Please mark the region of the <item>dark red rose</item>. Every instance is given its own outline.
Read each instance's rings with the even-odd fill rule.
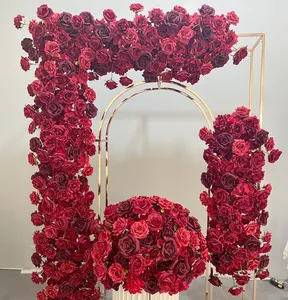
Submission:
[[[96,30],[95,32],[97,37],[105,44],[109,43],[112,39],[112,34],[111,30],[109,26],[105,24],[101,24],[96,26]]]
[[[278,160],[282,154],[282,151],[277,149],[274,149],[269,153],[268,158],[268,162],[271,163],[275,163],[277,160],[278,162]]]
[[[242,287],[238,287],[238,288],[236,287],[232,287],[234,288],[231,288],[227,291],[234,296],[240,295],[243,291],[244,291]]]
[[[93,15],[89,12],[88,12],[84,11],[86,12],[81,12],[80,15],[84,20],[84,25],[88,26],[94,23],[95,20],[94,19]]]
[[[21,57],[20,63],[21,67],[24,71],[26,71],[30,70],[30,64],[29,59],[25,57]]]
[[[270,259],[268,255],[262,255],[260,258],[260,260],[259,269],[263,269],[267,267],[269,264]]]
[[[24,16],[20,15],[17,15],[14,19],[14,25],[16,29],[19,29],[23,27],[24,23]]]
[[[31,138],[29,143],[30,149],[33,152],[37,152],[38,149],[42,147],[42,144],[40,139],[36,137],[32,137],[34,138]]]
[[[64,12],[59,15],[58,20],[59,24],[60,24],[65,28],[69,28],[71,25],[71,21],[72,15],[70,13]]]
[[[40,19],[45,20],[47,20],[53,16],[53,12],[51,8],[50,8],[46,5],[45,4],[38,7],[37,11],[37,15]]]
[[[224,132],[218,135],[217,136],[217,141],[220,148],[224,150],[230,149],[232,145],[233,141],[233,136],[227,132]]]
[[[242,119],[248,118],[250,113],[250,109],[247,108],[243,106],[239,107],[238,107],[233,114],[234,117]]]
[[[74,293],[75,288],[69,283],[68,282],[64,282],[60,285],[59,290],[59,292],[65,297],[66,297]]]
[[[115,12],[111,9],[107,9],[103,11],[103,15],[104,19],[108,22],[112,22],[116,20],[116,16]]]
[[[54,176],[54,180],[56,184],[57,183],[60,186],[66,186],[68,183],[69,178],[67,174],[63,172],[58,172],[60,173],[56,173]]]
[[[209,174],[205,172],[204,171],[201,175],[201,182],[207,189],[210,188],[211,184],[211,178]]]
[[[33,47],[33,43],[32,39],[28,38],[24,38],[21,42],[21,46],[22,48],[25,52],[29,53],[29,50]]]
[[[53,41],[48,41],[50,40],[46,41],[45,45],[45,49],[44,50],[47,55],[52,56],[58,56],[60,52],[60,48],[58,43]]]
[[[120,84],[123,86],[128,86],[132,84],[133,82],[133,80],[127,77],[120,77]]]
[[[233,189],[237,184],[238,182],[237,177],[230,173],[225,173],[221,176],[220,181],[221,179],[221,183],[224,189],[229,191]]]
[[[127,235],[120,239],[118,243],[118,247],[121,254],[125,257],[130,258],[137,254],[138,253],[140,248],[139,241],[129,234],[127,234]]]
[[[267,225],[267,221],[269,217],[269,213],[267,211],[263,211],[259,216],[257,222],[258,224],[262,226],[266,226]]]
[[[258,131],[255,137],[255,141],[257,145],[257,146],[261,146],[265,144],[268,140],[269,136],[269,132],[262,129],[259,131]]]
[[[148,248],[152,248],[154,247],[156,242],[157,242],[156,240],[156,236],[150,233],[149,233],[147,237],[146,238],[141,240],[140,242],[142,247]]]
[[[182,14],[177,11],[173,10],[171,11],[166,13],[164,20],[165,24],[172,27],[176,28],[180,26],[182,19]]]
[[[47,111],[52,117],[60,115],[62,113],[63,109],[62,105],[58,102],[56,101],[54,101],[48,104],[47,105]]]
[[[245,249],[246,249],[250,252],[255,252],[259,250],[260,248],[260,241],[256,238],[253,236],[251,236],[245,243]]]
[[[223,252],[223,245],[219,240],[212,238],[207,241],[207,245],[209,249],[209,251],[210,251],[215,254],[219,254]]]
[[[152,276],[153,277],[149,277],[146,281],[145,284],[144,289],[147,293],[152,294],[152,295],[157,293],[159,290],[156,277]]]
[[[130,260],[129,267],[129,272],[130,272],[135,275],[139,276],[145,270],[146,266],[146,261],[144,257],[141,255],[139,254],[135,256]]]
[[[137,13],[141,12],[144,8],[145,7],[141,4],[139,3],[135,3],[133,4],[132,4],[129,6],[130,10],[136,13]]]
[[[270,274],[268,270],[264,270],[266,271],[261,272],[256,275],[256,278],[260,278],[258,279],[263,280],[268,277],[269,277]]]
[[[108,89],[112,90],[116,88],[118,87],[116,86],[118,86],[116,82],[112,80],[107,80],[105,84],[105,85]]]
[[[213,67],[216,68],[220,68],[224,66],[228,61],[229,59],[229,55],[225,52],[221,51],[223,52],[218,53],[214,58],[212,61]]]
[[[175,240],[171,238],[167,238],[163,245],[162,250],[162,255],[165,260],[172,260],[176,258],[178,254],[178,248]]]
[[[199,10],[200,14],[203,15],[208,14],[206,15],[214,16],[215,14],[215,9],[211,7],[208,5],[203,5]]]
[[[181,257],[173,264],[174,266],[173,270],[176,276],[180,278],[184,278],[190,270],[190,266],[188,262],[184,257]]]
[[[117,206],[117,214],[121,217],[123,217],[131,213],[133,209],[133,203],[129,200],[124,201],[120,202]]]
[[[234,65],[238,65],[248,54],[248,50],[247,46],[241,48],[234,54],[233,59],[233,63]]]
[[[61,73],[66,74],[69,76],[71,76],[75,74],[76,72],[76,66],[72,62],[68,60],[64,60],[59,64],[58,69]],[[52,64],[51,68],[52,67],[54,70],[55,64],[51,62]],[[47,67],[49,67],[48,64]],[[53,72],[52,74],[55,72],[51,71]]]
[[[201,232],[201,227],[199,223],[197,218],[190,216],[188,218],[188,224],[187,226],[188,230],[197,232],[197,233]]]
[[[118,31],[121,35],[125,34],[130,26],[129,27],[129,22],[125,19],[123,18],[121,19],[117,22],[116,27]]]
[[[144,70],[148,68],[150,64],[152,59],[152,55],[150,53],[146,52],[146,53],[141,54],[137,60],[135,64],[135,69],[138,70]]]
[[[204,41],[210,42],[213,38],[214,33],[212,27],[208,26],[203,26],[201,33],[201,36]]]
[[[209,281],[212,285],[218,287],[222,285],[222,283],[218,276],[212,276],[214,275],[210,276]]]
[[[95,118],[97,116],[98,110],[96,106],[92,103],[87,103],[86,106],[86,113],[89,118]]]

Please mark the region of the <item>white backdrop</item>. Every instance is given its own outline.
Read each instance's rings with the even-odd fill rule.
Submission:
[[[204,121],[197,109],[186,99],[168,92],[157,92],[141,95],[126,105],[117,116],[111,128],[111,165],[110,198],[111,202],[123,200],[130,196],[155,194],[183,204],[205,225],[205,210],[197,199],[202,187],[198,178],[205,167],[202,157],[204,146],[198,138],[198,130],[204,125]],[[32,101],[26,91],[26,87],[33,79],[33,72],[23,72],[19,66],[20,55],[24,55],[21,49],[20,43],[23,37],[29,35],[27,30],[17,31],[13,25],[13,17],[19,13],[31,19],[36,17],[36,8],[44,2],[37,0],[10,0],[1,2],[0,17],[1,21],[0,32],[1,41],[0,52],[1,56],[0,151],[0,200],[0,267],[17,268],[31,268],[32,239],[33,227],[30,223],[30,215],[35,209],[29,202],[28,196],[31,190],[30,175],[36,170],[27,164],[28,142],[29,136],[27,132],[28,121],[23,116],[23,106]],[[267,229],[273,232],[273,246],[270,269],[273,277],[286,277],[286,267],[282,259],[283,249],[288,238],[288,220],[286,216],[288,205],[286,201],[287,159],[286,153],[288,149],[286,128],[287,118],[287,104],[286,87],[288,62],[287,57],[288,50],[287,33],[288,24],[287,15],[288,3],[284,0],[265,1],[257,0],[212,0],[207,4],[214,6],[218,15],[235,9],[240,18],[240,25],[236,28],[236,32],[267,32],[264,120],[264,126],[275,138],[277,145],[284,153],[280,162],[267,168],[266,180],[274,185],[269,207],[271,217]],[[238,106],[248,104],[248,86],[249,64],[248,60],[237,67],[230,63],[221,69],[215,70],[208,76],[200,81],[194,88],[208,103],[215,115],[219,113],[228,113]],[[82,1],[46,0],[47,4],[56,12],[67,11],[76,14],[86,10],[101,18],[103,9],[112,7],[118,16],[132,18],[133,14],[129,10],[130,0],[108,0],[104,1],[86,0]],[[203,4],[200,0],[182,1],[144,0],[145,12],[154,7],[160,7],[166,11],[172,8],[175,4],[183,6],[192,14]],[[121,89],[110,91],[103,87],[104,79],[91,85],[97,90],[98,119],[111,98]],[[97,178],[96,173],[89,180],[95,192]],[[134,73],[133,78],[141,80],[140,74]],[[257,78],[255,97],[259,94]],[[99,124],[96,119],[94,126],[95,132]],[[92,164],[96,167],[96,157]]]

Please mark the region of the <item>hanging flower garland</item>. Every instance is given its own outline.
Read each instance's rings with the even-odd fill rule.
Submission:
[[[179,204],[171,202],[163,197],[135,197],[107,207],[104,213],[104,227],[95,242],[92,253],[95,265],[95,273],[106,289],[118,290],[121,284],[131,295],[144,291],[150,294],[161,293],[177,294],[182,291],[187,290],[192,281],[204,273],[209,257],[206,242],[197,219],[189,215],[189,210],[185,209]]]
[[[261,183],[264,178],[265,154],[268,153],[268,162],[273,163],[277,161],[282,153],[279,149],[274,149],[274,141],[267,131],[261,128],[258,118],[254,116],[249,116],[250,110],[244,107],[239,107],[234,113],[226,115],[219,115],[214,122],[214,130],[211,131],[204,127],[199,134],[201,140],[205,141],[209,148],[204,151],[204,160],[208,163],[207,172],[203,173],[201,177],[202,184],[209,190],[201,193],[200,198],[203,205],[207,206],[207,210],[210,220],[207,235],[207,245],[211,255],[212,263],[216,269],[217,273],[232,275],[236,284],[228,291],[233,295],[238,295],[243,292],[245,286],[250,280],[250,271],[255,271],[257,278],[264,279],[270,275],[267,269],[270,260],[267,254],[271,248],[271,233],[263,231],[262,227],[266,225],[269,214],[266,210],[268,199],[272,189],[270,183],[261,187]],[[221,281],[212,271],[209,282],[220,287]]]

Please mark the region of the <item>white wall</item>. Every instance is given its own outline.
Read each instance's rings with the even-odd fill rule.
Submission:
[[[198,130],[204,124],[202,117],[194,106],[184,98],[167,92],[140,95],[122,109],[112,126],[111,137],[111,160],[110,199],[112,203],[133,195],[154,194],[167,197],[184,205],[205,225],[205,212],[198,199],[199,193],[202,189],[199,180],[200,173],[206,168],[202,158],[204,146],[198,139]],[[23,53],[20,46],[21,39],[27,35],[26,30],[18,31],[13,28],[13,17],[19,13],[30,19],[36,16],[36,8],[44,2],[37,0],[20,1],[11,0],[1,2],[0,51],[1,62],[0,143],[0,246],[0,267],[13,267],[32,268],[30,261],[33,228],[30,222],[30,213],[35,209],[30,205],[28,196],[31,189],[30,176],[35,170],[26,163],[29,137],[27,131],[28,122],[23,116],[23,106],[33,100],[26,94],[26,85],[32,81],[33,72],[24,73],[20,70],[19,59]],[[287,120],[287,87],[288,49],[287,32],[288,24],[287,15],[288,3],[284,0],[265,1],[257,0],[211,0],[209,4],[215,7],[218,14],[235,10],[240,17],[240,24],[236,32],[267,32],[267,39],[264,120],[264,127],[269,130],[284,153],[279,163],[267,168],[266,180],[274,185],[269,208],[271,216],[268,228],[273,232],[273,246],[270,269],[273,277],[286,277],[286,267],[282,259],[282,252],[288,238],[288,220],[286,216],[288,205],[286,200],[287,174],[287,135],[285,127]],[[248,60],[237,68],[230,63],[222,69],[215,70],[206,78],[202,78],[195,88],[206,100],[215,114],[230,112],[239,105],[248,105]],[[87,10],[100,17],[103,8],[113,8],[118,16],[133,17],[128,8],[130,1],[124,0],[108,0],[104,1],[86,0],[82,1],[46,0],[47,4],[55,11],[69,11],[75,14]],[[176,4],[184,6],[192,13],[202,5],[202,1],[176,1],[151,0],[142,2],[147,10],[155,7],[161,7],[165,10],[169,10]],[[110,91],[103,87],[103,80],[92,85],[97,89],[99,116],[112,97],[117,91]],[[95,191],[97,177],[95,173],[90,180]],[[255,80],[256,91],[255,96],[259,95],[257,81]],[[134,78],[141,80],[140,74],[135,74]],[[95,121],[94,130],[98,129],[98,122]],[[96,166],[96,157],[92,163]]]

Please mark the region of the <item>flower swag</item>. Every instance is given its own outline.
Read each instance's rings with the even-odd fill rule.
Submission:
[[[199,133],[200,137],[208,146],[203,156],[208,165],[207,170],[201,177],[202,184],[209,190],[201,193],[200,198],[203,205],[207,206],[208,216],[210,220],[206,240],[212,263],[218,273],[232,275],[236,284],[228,291],[233,295],[239,295],[244,290],[244,286],[249,282],[251,270],[255,272],[256,278],[263,279],[267,278],[269,274],[267,267],[269,263],[269,258],[267,254],[271,248],[271,233],[262,231],[262,227],[266,225],[269,214],[266,210],[272,187],[269,183],[261,187],[261,183],[264,178],[265,154],[268,153],[268,163],[275,163],[283,152],[274,148],[274,141],[267,131],[261,128],[259,120],[256,116],[249,116],[250,110],[244,107],[239,107],[231,114],[218,116],[215,121],[213,131],[208,130],[205,126]],[[209,282],[216,286],[222,285],[220,279],[211,272]]]

